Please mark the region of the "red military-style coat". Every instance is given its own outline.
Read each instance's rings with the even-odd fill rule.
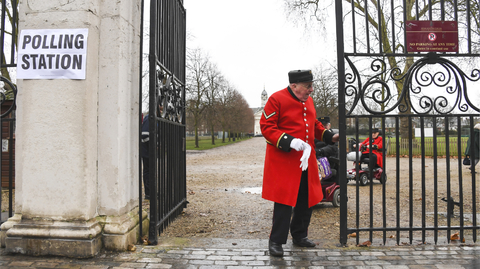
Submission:
[[[275,202],[295,207],[300,185],[302,171],[300,167],[303,151],[297,151],[289,147],[291,142],[295,137],[308,143],[311,147],[311,153],[308,162],[308,177],[309,207],[316,205],[323,199],[323,195],[319,175],[315,151],[314,138],[324,141],[330,144],[333,136],[332,132],[327,132],[323,125],[317,119],[313,101],[310,96],[307,101],[303,102],[296,98],[296,97],[289,87],[288,87],[273,94],[268,100],[264,108],[260,123],[262,134],[267,141],[266,155],[265,159],[262,194],[262,198]]]
[[[377,138],[373,139],[372,137],[372,146],[375,145],[379,148],[375,149],[372,148],[372,153],[376,155],[377,159],[377,165],[382,168],[383,168],[383,153],[382,155],[383,147],[383,140],[381,136],[377,136]],[[361,144],[365,146],[366,146],[366,150],[361,153],[363,154],[368,154],[370,151],[369,141],[369,137],[368,136]]]

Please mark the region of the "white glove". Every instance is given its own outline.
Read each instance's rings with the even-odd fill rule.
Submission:
[[[310,145],[305,143],[306,145],[306,149],[303,150],[303,154],[300,160],[301,162],[300,167],[304,172],[308,167],[308,163],[309,157],[311,153],[311,147]]]
[[[295,149],[297,151],[301,151],[306,149],[306,145],[307,146],[309,145],[300,139],[296,138],[295,138],[291,141],[290,148],[291,148]]]

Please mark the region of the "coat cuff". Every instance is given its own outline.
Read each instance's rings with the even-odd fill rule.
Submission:
[[[280,137],[277,142],[277,148],[278,148],[286,152],[290,152],[291,148],[290,147],[291,142],[294,138],[294,137],[289,135],[285,133],[283,133]]]
[[[334,134],[333,132],[329,130],[325,130],[322,135],[322,141],[326,143],[332,145],[336,143],[332,142],[332,137],[333,139]]]

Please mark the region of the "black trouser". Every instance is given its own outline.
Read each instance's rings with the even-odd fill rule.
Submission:
[[[368,165],[370,169],[374,169],[376,167],[377,163],[377,158],[376,154],[370,153],[363,153],[361,156],[360,160],[363,161],[363,159],[368,158],[369,158],[369,163]]]
[[[293,209],[293,217],[292,214],[292,207],[284,204],[276,203],[274,204],[273,223],[270,236],[270,240],[277,243],[285,244],[287,240],[289,229],[293,238],[298,239],[306,238],[308,233],[308,226],[309,226],[312,213],[312,209],[308,207],[308,170],[302,172],[300,187],[298,193],[296,206]]]

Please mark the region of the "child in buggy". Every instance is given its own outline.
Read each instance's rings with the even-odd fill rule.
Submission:
[[[358,167],[347,170],[347,180],[355,180],[358,173],[359,182],[362,187],[368,184],[370,171],[372,171],[372,179],[378,179],[382,184],[386,182],[386,176],[383,172],[383,140],[380,134],[380,130],[377,128],[373,128],[371,142],[369,137],[364,140],[363,142],[358,144],[361,154],[359,157]],[[347,154],[347,160],[352,161],[356,164],[358,151],[357,150],[356,140],[352,138],[349,144],[356,150]],[[370,143],[371,145],[371,153],[370,150]]]
[[[339,155],[338,142],[334,145],[330,145],[325,143],[321,141],[315,140],[315,145],[316,157],[318,161],[319,169],[319,173],[323,165],[329,165],[331,173],[327,177],[323,177],[321,181],[322,189],[324,197],[321,202],[332,202],[333,206],[337,207],[340,206],[340,186],[338,180],[339,158],[338,153]],[[323,124],[327,131],[331,131],[330,128],[330,117],[321,117],[317,119]],[[328,164],[321,163],[325,161],[325,157],[327,161],[328,159]]]

